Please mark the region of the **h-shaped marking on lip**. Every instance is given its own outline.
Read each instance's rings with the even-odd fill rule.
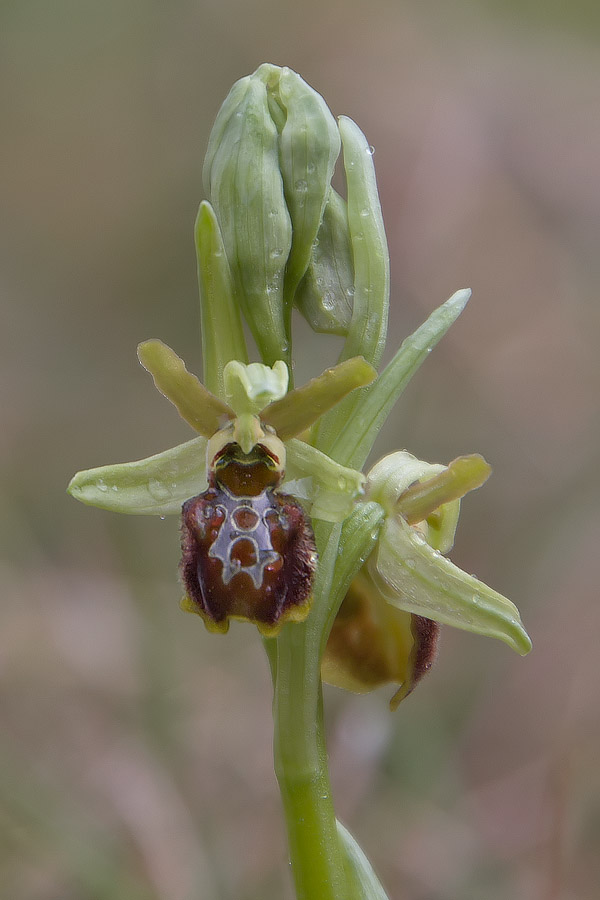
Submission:
[[[250,576],[256,589],[261,589],[264,578],[264,570],[266,566],[280,559],[280,554],[273,548],[269,526],[265,519],[266,514],[272,509],[268,501],[261,505],[256,502],[257,498],[253,498],[254,502],[250,505],[240,504],[231,512],[219,503],[217,507],[225,515],[217,536],[208,552],[209,556],[219,560],[223,566],[221,577],[224,584],[228,585],[235,575],[245,572]],[[251,542],[255,553],[256,562],[249,565],[243,565],[237,560],[231,558],[236,545],[241,540]],[[246,527],[235,521],[235,514],[240,510],[248,510],[254,514],[256,520]]]

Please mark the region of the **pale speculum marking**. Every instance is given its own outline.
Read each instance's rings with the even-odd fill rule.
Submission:
[[[266,518],[269,513],[274,513],[273,507],[266,491],[255,497],[236,497],[223,487],[221,489],[231,504],[216,504],[216,508],[220,510],[224,517],[217,536],[210,547],[207,555],[220,561],[222,565],[221,579],[224,585],[228,585],[234,576],[241,573],[248,574],[257,590],[263,585],[265,567],[280,560],[282,555],[273,548],[269,526]],[[244,564],[236,556],[236,550],[241,552],[248,543],[252,545],[254,563]]]

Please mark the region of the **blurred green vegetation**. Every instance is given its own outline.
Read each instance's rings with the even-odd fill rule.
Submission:
[[[292,66],[324,95],[335,113],[355,117],[373,145],[393,265],[392,313],[388,352],[455,288],[473,287],[471,305],[414,381],[379,444],[380,455],[399,446],[438,463],[477,449],[496,470],[485,489],[466,499],[453,558],[517,602],[534,641],[533,655],[521,660],[503,646],[445,629],[438,666],[392,718],[385,691],[365,698],[327,691],[332,772],[340,815],[364,846],[393,898],[416,900],[524,897],[590,899],[600,881],[600,734],[598,686],[598,373],[600,176],[598,5],[594,3],[341,2],[209,2],[4,2],[0,7],[1,300],[0,559],[0,895],[13,900],[267,900],[290,896],[281,813],[271,762],[270,688],[267,668],[255,630],[238,626],[226,638],[212,637],[178,609],[178,526],[174,520],[127,519],[80,507],[63,490],[77,468],[145,456],[190,436],[135,360],[137,342],[160,336],[199,371],[200,357],[192,226],[202,191],[200,171],[211,123],[232,82],[266,60]],[[296,381],[320,372],[336,353],[336,340],[315,339],[298,322]]]

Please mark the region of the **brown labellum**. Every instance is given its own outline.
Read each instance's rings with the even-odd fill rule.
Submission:
[[[302,508],[293,497],[275,490],[284,475],[278,460],[266,447],[258,445],[247,455],[235,443],[226,445],[213,462],[207,491],[187,501],[183,506],[181,575],[187,594],[184,608],[199,613],[210,631],[227,632],[230,617],[254,622],[265,635],[274,635],[285,621],[300,621],[308,615],[312,583],[317,559],[313,534]]]

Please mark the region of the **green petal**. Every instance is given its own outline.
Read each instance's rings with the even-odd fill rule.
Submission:
[[[180,513],[182,503],[206,489],[206,438],[200,437],[145,459],[137,461],[100,467],[79,472],[72,479],[67,489],[69,494],[85,504],[117,512],[141,515],[167,515]]]
[[[233,283],[221,233],[214,210],[207,201],[202,201],[195,224],[195,239],[197,255],[201,313],[201,330],[204,385],[217,396],[224,398],[223,369],[230,360],[247,361],[247,352],[239,308],[235,303]]]
[[[301,388],[293,390],[264,409],[260,418],[275,429],[280,439],[285,441],[300,434],[348,394],[357,388],[371,383],[378,376],[374,368],[361,357],[356,357],[327,370],[321,375],[313,379]]]
[[[369,572],[386,601],[400,609],[469,631],[500,639],[523,656],[531,650],[531,641],[523,627],[516,606],[509,600],[457,567],[429,546],[415,530],[400,518],[389,517],[381,533],[377,551],[369,561]]]
[[[401,505],[401,499],[411,490],[421,485],[425,486],[436,479],[443,477],[448,470],[446,466],[429,463],[418,459],[406,451],[397,451],[382,458],[368,473],[366,492],[369,498],[381,504],[390,516],[400,514],[407,518]],[[456,497],[441,497],[438,491],[435,496],[438,501],[433,508],[436,512],[429,510],[411,523],[420,522],[425,530],[423,535],[431,546],[443,553],[448,552],[452,547],[460,511],[460,494]]]
[[[346,518],[352,510],[356,498],[362,494],[365,479],[361,472],[341,466],[327,456],[306,443],[297,439],[292,439],[286,443],[286,483],[283,488],[301,499],[309,501],[312,505],[310,512],[311,516],[329,522],[339,522]]]
[[[444,335],[463,310],[471,294],[470,290],[462,290],[457,292],[441,306],[410,336],[404,341],[396,354],[374,384],[361,391],[351,418],[339,421],[337,432],[330,427],[329,416],[325,417],[318,427],[317,447],[343,464],[356,468],[362,468],[380,430],[395,403],[412,377],[433,348]]]
[[[149,340],[138,345],[138,357],[143,367],[152,375],[155,385],[160,392],[175,405],[180,415],[192,428],[205,437],[210,437],[230,419],[234,417],[232,409],[204,387],[194,375],[188,372],[183,361],[170,347],[158,340]]]

